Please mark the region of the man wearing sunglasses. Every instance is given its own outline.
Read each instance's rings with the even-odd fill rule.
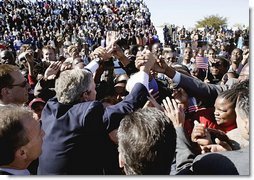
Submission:
[[[7,64],[1,64],[0,67],[0,106],[4,106],[10,104],[22,105],[28,101],[28,91],[29,85],[24,77],[19,70],[20,69],[16,66],[11,65]]]
[[[2,50],[4,51],[0,51],[0,64],[9,64],[16,65],[15,60],[15,58],[12,52],[8,50]]]

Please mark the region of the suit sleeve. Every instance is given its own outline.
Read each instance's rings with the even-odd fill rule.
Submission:
[[[119,127],[120,122],[125,115],[130,113],[138,109],[143,107],[147,100],[148,100],[147,97],[149,94],[146,87],[142,84],[140,83],[136,83],[132,90],[124,99],[124,100],[112,106],[108,106],[105,110],[103,118],[104,124],[105,125],[108,132],[110,132],[115,129]]]
[[[177,174],[186,174],[186,171],[190,170],[192,166],[193,162],[194,159],[196,155],[192,152],[192,147],[190,143],[185,136],[185,133],[183,128],[176,128],[177,137],[176,152],[176,168]]]
[[[181,74],[181,78],[178,86],[184,88],[186,92],[187,92],[189,96],[195,97],[201,100],[206,102],[208,104],[213,106],[214,103],[219,93],[228,89],[228,86],[211,84],[205,83],[202,81],[198,79],[193,78],[183,74]]]

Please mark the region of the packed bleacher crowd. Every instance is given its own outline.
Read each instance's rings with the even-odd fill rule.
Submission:
[[[135,0],[97,1],[93,0],[19,1],[1,0],[0,5],[0,118],[0,174],[29,175],[27,174],[50,175],[114,175],[135,174],[178,175],[189,174],[250,175],[249,143],[249,33],[247,29],[234,30],[223,27],[217,30],[211,27],[189,31],[183,27],[165,26],[163,30],[164,42],[160,41],[151,19],[151,13],[143,0]]]

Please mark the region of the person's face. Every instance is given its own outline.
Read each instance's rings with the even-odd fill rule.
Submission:
[[[225,51],[225,46],[221,46],[221,51]]]
[[[211,74],[215,76],[220,74],[224,74],[226,70],[225,71],[221,61],[216,59],[215,58],[214,62],[211,63],[210,70]]]
[[[27,136],[29,140],[29,141],[24,147],[26,150],[27,159],[28,161],[32,161],[36,159],[40,156],[42,152],[42,148],[43,138],[45,134],[45,133],[41,128],[40,122],[35,120],[32,116],[28,115],[27,116],[23,121],[24,126],[26,130]]]
[[[231,54],[231,62],[234,63],[240,63],[242,59],[242,54],[239,49],[234,49]]]
[[[176,62],[176,58],[175,58],[173,53],[171,52],[166,53],[164,54],[164,58],[167,63],[168,64],[172,64],[170,63]]]
[[[160,45],[158,44],[154,44],[152,47],[152,53],[156,55],[160,55],[161,51],[160,53]]]
[[[48,62],[52,61],[56,61],[55,53],[53,49],[43,49],[43,58]]]
[[[208,59],[210,60],[214,60],[215,59],[215,55],[216,55],[214,51],[213,50],[209,50],[208,53]]]
[[[15,59],[13,54],[11,53],[7,53],[6,51],[2,51],[2,53],[0,49],[0,62],[1,60],[0,64],[13,64],[14,66],[15,62]]]
[[[192,55],[192,50],[188,48],[184,50],[184,59],[189,60],[191,59]]]
[[[79,57],[79,53],[78,49],[74,49],[70,54],[71,57]]]
[[[10,95],[9,100],[10,102],[8,103],[18,104],[22,104],[28,101],[28,91],[29,85],[23,75],[18,71],[14,71],[10,73],[10,74],[14,80],[14,81],[9,89],[10,89]]]
[[[236,124],[236,117],[235,108],[233,103],[228,101],[229,100],[219,97],[217,97],[217,98],[214,105],[215,109],[214,116],[215,114],[215,119],[218,125],[223,126],[221,127],[226,127],[230,126],[234,124]]]
[[[127,58],[130,54],[130,51],[129,50],[125,50],[124,53],[124,54]]]

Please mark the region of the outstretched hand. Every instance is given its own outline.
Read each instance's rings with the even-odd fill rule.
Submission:
[[[111,54],[114,50],[116,42],[118,41],[120,37],[119,36],[119,32],[115,31],[108,31],[106,35],[106,49],[107,53]]]
[[[151,70],[155,63],[156,59],[153,54],[153,53],[148,50],[143,50],[142,53],[138,54],[136,59],[137,63],[134,63],[137,65],[138,64],[139,69],[147,73],[148,75],[150,71]]]
[[[207,129],[207,128],[204,127],[204,124],[200,123],[195,120],[194,123],[195,124],[193,130],[192,129],[191,139],[194,143],[195,142],[201,146],[205,146],[211,144],[212,144],[211,136]]]
[[[156,59],[156,61],[154,65],[153,70],[159,73],[164,73],[165,74],[167,68],[169,67],[163,58],[158,58],[160,59]]]
[[[150,91],[149,89],[149,94],[148,98],[147,96],[148,100],[144,106],[143,108],[150,107],[155,107],[160,110],[163,111],[164,109],[162,107],[156,100],[159,96],[159,91],[158,91],[153,94],[152,93],[153,89],[152,89]]]
[[[44,74],[44,79],[48,80],[52,80],[55,79],[60,70],[62,63],[61,61],[56,61],[51,64],[50,65],[46,70]]]
[[[100,58],[104,61],[110,60],[108,59],[111,58],[112,56],[112,54],[107,52],[106,48],[104,48],[101,46],[99,47],[97,47],[90,55],[90,57],[91,59]]]
[[[231,151],[232,149],[230,145],[225,141],[222,141],[217,138],[215,140],[216,144],[212,144],[205,146],[201,146],[201,151],[202,149],[201,153],[203,154],[207,152],[218,152],[227,151]]]
[[[166,114],[168,116],[173,123],[174,127],[184,127],[185,119],[185,114],[182,106],[179,106],[174,99],[170,99],[169,97],[165,97],[167,98],[162,100],[164,108],[165,115]]]

